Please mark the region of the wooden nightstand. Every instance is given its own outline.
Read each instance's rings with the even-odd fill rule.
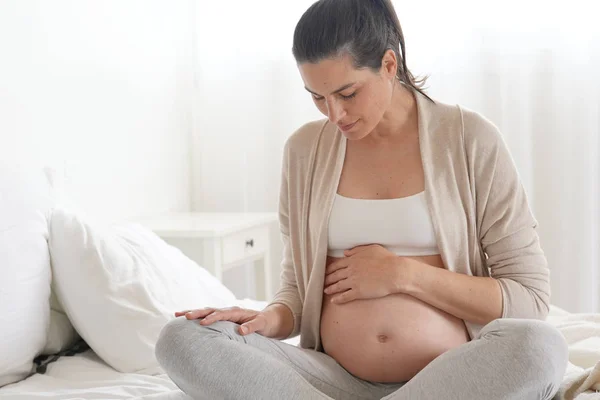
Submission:
[[[149,217],[139,218],[134,221],[146,227],[151,230],[168,243],[178,248],[188,257],[214,274],[223,283],[224,272],[256,262],[260,264],[256,274],[256,299],[261,300],[269,300],[274,294],[272,278],[272,269],[270,257],[270,247],[269,226],[278,220],[277,213],[170,213]],[[238,279],[244,277],[244,272],[240,271]]]

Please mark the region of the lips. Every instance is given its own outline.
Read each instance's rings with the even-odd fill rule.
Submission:
[[[347,131],[351,129],[358,121],[355,122],[350,124],[344,125],[338,125],[339,128],[343,131]]]

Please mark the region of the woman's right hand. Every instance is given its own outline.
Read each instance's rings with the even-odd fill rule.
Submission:
[[[276,331],[276,323],[271,313],[241,308],[236,306],[228,308],[205,308],[193,310],[188,310],[174,313],[176,317],[184,316],[189,320],[201,319],[200,325],[207,326],[217,321],[230,321],[240,325],[239,330],[240,335],[246,335],[255,332],[266,337],[271,337],[272,333]]]

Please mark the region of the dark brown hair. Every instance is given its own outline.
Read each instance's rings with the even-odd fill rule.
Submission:
[[[302,16],[295,29],[293,41],[293,54],[298,64],[306,62],[314,63],[346,54],[350,55],[353,60],[354,67],[358,69],[369,68],[377,74],[381,68],[383,56],[387,50],[391,49],[395,52],[398,63],[397,78],[402,83],[429,98],[424,92],[424,87],[427,77],[415,78],[407,67],[404,35],[397,15],[391,0],[318,0]]]

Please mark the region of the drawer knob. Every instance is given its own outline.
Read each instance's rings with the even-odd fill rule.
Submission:
[[[254,240],[252,239],[248,240],[246,242],[246,247],[253,247],[254,245]]]

